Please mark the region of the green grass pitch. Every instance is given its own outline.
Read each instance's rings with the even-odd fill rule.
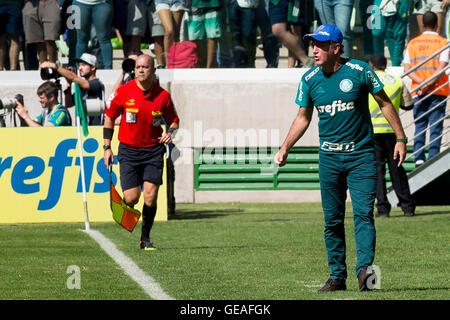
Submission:
[[[414,218],[404,217],[400,209],[393,209],[390,218],[376,218],[377,246],[374,264],[381,269],[381,289],[370,292],[359,292],[354,269],[356,263],[351,204],[347,204],[346,227],[348,279],[346,292],[322,293],[316,292],[328,278],[329,272],[323,236],[323,216],[320,203],[284,204],[250,204],[236,203],[224,204],[178,204],[176,218],[163,222],[156,222],[151,235],[158,251],[146,252],[139,249],[140,223],[132,234],[113,223],[91,223],[91,228],[100,231],[144,271],[156,280],[167,294],[176,299],[213,300],[306,300],[341,299],[448,300],[450,296],[450,274],[448,270],[450,258],[450,206],[418,207]],[[100,247],[90,236],[83,232],[84,224],[60,224],[45,224],[0,225],[0,300],[42,299],[46,300],[67,299],[111,300],[151,299]],[[79,267],[80,288],[70,289],[68,285],[71,275],[69,266]]]

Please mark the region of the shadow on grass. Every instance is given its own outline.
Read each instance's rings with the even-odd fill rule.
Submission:
[[[420,216],[437,215],[441,215],[450,214],[450,211],[428,211],[426,212],[417,212],[416,211],[415,216]],[[401,215],[396,215],[388,217],[390,218],[405,218],[405,217],[402,213]],[[414,219],[414,215],[413,217],[408,217],[406,218],[410,218]]]
[[[415,291],[435,291],[446,290],[450,290],[450,287],[427,287],[429,288],[423,287],[417,287],[413,288],[399,288],[385,289],[375,290],[378,292],[396,292]]]
[[[265,218],[253,221],[254,222],[292,222],[303,218],[305,212],[293,212],[271,211],[264,211],[260,212],[250,211],[243,209],[235,209],[229,208],[231,209],[205,210],[195,210],[177,209],[174,215],[169,216],[169,220],[182,220],[199,219],[203,219],[223,217],[234,214],[239,213],[246,214],[250,216],[257,216],[260,214],[265,216]],[[317,214],[322,214],[322,212],[317,212]],[[288,216],[288,218],[283,218],[283,216]]]
[[[175,247],[168,247],[162,248],[160,249],[165,251],[178,250],[215,250],[222,249],[222,250],[226,249],[230,250],[251,249],[257,248],[262,249],[268,249],[273,248],[273,246],[261,245],[222,245],[224,246],[218,245],[213,245],[211,246],[197,246]]]
[[[243,212],[242,210],[238,209],[233,209],[211,210],[189,210],[177,209],[174,215],[172,215],[168,218],[171,220],[179,220],[202,219],[215,218],[227,216],[234,213]]]

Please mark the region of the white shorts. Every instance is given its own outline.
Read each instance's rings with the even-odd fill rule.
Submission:
[[[185,7],[185,1],[183,0],[155,0],[156,13],[157,12],[161,10],[169,10],[173,12],[180,11],[185,11],[189,10]]]
[[[433,0],[422,0],[418,1],[414,1],[414,7],[413,14],[422,14],[422,15],[428,11],[431,11],[435,13],[442,13],[445,11],[440,7],[443,1]]]

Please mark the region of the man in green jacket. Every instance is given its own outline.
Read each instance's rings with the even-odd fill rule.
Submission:
[[[372,12],[372,31],[374,52],[377,53],[384,54],[385,39],[390,55],[392,66],[400,66],[403,59],[403,53],[405,46],[406,37],[408,22],[408,0],[401,0],[397,1],[387,0],[375,0]]]

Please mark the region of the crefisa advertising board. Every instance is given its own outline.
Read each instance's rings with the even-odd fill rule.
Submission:
[[[1,196],[0,207],[0,223],[74,222],[85,222],[83,192],[81,175],[80,156],[76,127],[33,128],[27,127],[17,128],[0,128],[0,192]],[[110,197],[109,172],[104,163],[102,146],[103,142],[101,126],[91,126],[89,130],[89,135],[82,138],[82,148],[87,206],[89,221],[94,222],[113,222],[110,206]],[[165,185],[166,175],[164,170],[163,182],[158,197],[158,209],[156,220],[162,221],[167,220],[167,194]],[[115,162],[111,175],[113,183],[119,193],[123,195],[120,185],[119,166],[117,162],[118,142],[116,138],[113,142],[113,151],[115,155]],[[142,196],[140,202],[134,207],[140,210],[143,203]]]

